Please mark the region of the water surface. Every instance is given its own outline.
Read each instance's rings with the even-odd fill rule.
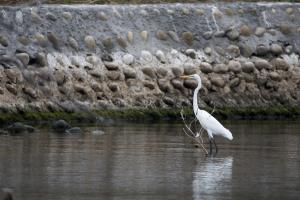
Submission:
[[[203,151],[199,148],[195,148],[189,139],[181,131],[183,125],[174,123],[163,124],[159,123],[138,124],[128,123],[115,123],[107,126],[91,127],[84,127],[84,134],[67,135],[59,135],[45,129],[32,134],[0,136],[0,188],[12,188],[16,199],[29,200],[53,199],[57,200],[68,199],[76,200],[115,199],[213,199],[299,199],[300,195],[300,123],[291,121],[273,122],[268,121],[262,122],[230,121],[225,124],[232,132],[235,139],[231,142],[221,138],[216,139],[219,146],[219,152],[216,157],[205,157]],[[92,133],[99,128],[106,134]]]

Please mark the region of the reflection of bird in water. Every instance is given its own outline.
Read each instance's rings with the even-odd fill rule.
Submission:
[[[230,184],[229,184],[232,180],[232,173],[233,157],[229,157],[221,158],[217,158],[202,160],[198,164],[196,168],[193,172],[193,200],[204,199],[210,199],[208,197],[212,197],[211,199],[217,199],[217,192],[222,193],[225,191],[230,190]]]
[[[198,93],[202,86],[201,77],[197,74],[192,74],[194,75],[185,76],[181,76],[181,78],[186,79],[193,79],[197,81],[198,82],[198,86],[197,87],[194,91],[193,98],[193,110],[202,127],[207,131],[209,138],[210,150],[210,154],[212,154],[212,143],[214,143],[216,150],[217,154],[218,150],[216,143],[214,139],[214,135],[224,137],[230,140],[234,139],[231,133],[228,129],[227,129],[218,121],[210,114],[207,111],[199,109],[198,104],[197,97]]]

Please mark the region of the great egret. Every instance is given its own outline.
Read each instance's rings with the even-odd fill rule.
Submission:
[[[197,99],[198,93],[202,86],[201,77],[197,74],[192,74],[194,75],[185,76],[181,76],[181,78],[186,79],[193,79],[197,81],[198,82],[198,86],[197,87],[194,91],[193,98],[193,110],[196,117],[199,121],[202,127],[207,131],[209,139],[210,149],[210,154],[212,154],[212,143],[214,143],[216,150],[216,154],[218,151],[218,149],[214,139],[214,135],[224,137],[230,140],[234,139],[231,133],[228,129],[227,129],[217,120],[210,114],[207,111],[199,109]]]

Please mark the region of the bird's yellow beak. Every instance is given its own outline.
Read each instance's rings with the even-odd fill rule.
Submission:
[[[188,79],[192,77],[188,76],[187,76],[183,75],[185,76],[180,76],[180,78],[184,79]]]

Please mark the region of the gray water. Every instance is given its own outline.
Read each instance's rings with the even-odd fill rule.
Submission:
[[[101,128],[106,134],[97,134],[92,132],[98,127],[84,127],[84,134],[70,135],[59,135],[45,129],[32,134],[0,136],[0,188],[12,188],[15,199],[30,200],[53,199],[57,200],[66,199],[78,200],[103,199],[157,199],[299,199],[300,195],[300,123],[291,121],[279,122],[262,122],[230,121],[225,124],[232,132],[235,139],[231,142],[218,137],[216,140],[219,146],[219,152],[216,157],[206,157],[200,148],[195,148],[191,141],[181,132],[182,124],[158,124],[154,123],[142,124],[127,124],[123,123],[108,125]]]

